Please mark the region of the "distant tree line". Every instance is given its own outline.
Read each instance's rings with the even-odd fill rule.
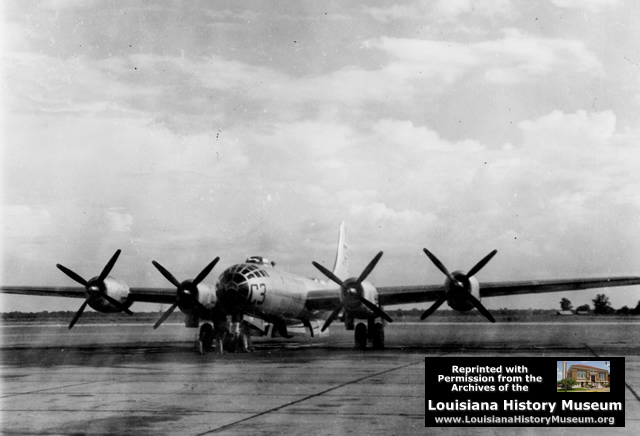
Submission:
[[[640,315],[640,300],[634,309],[631,309],[626,305],[616,310],[610,305],[609,297],[604,294],[599,294],[592,300],[593,304],[593,313],[598,314],[636,315]],[[561,310],[566,311],[571,311],[573,307],[571,301],[566,298],[562,298],[560,301]],[[576,308],[576,312],[591,312],[591,308],[587,303]]]
[[[529,316],[536,315],[556,315],[556,310],[550,309],[517,309],[501,308],[489,310],[492,314],[505,316],[514,315],[525,315]],[[415,317],[419,318],[425,310],[416,308],[410,309],[385,309],[385,310],[390,316],[399,318],[406,317]],[[452,310],[440,310],[442,311],[437,311],[430,315],[429,318],[441,317],[444,318],[452,316],[473,317],[482,316],[476,310],[472,310],[464,312],[459,312]]]
[[[133,317],[123,313],[105,313],[90,311],[84,313],[82,319],[86,321],[110,323],[119,322],[155,322],[158,318],[158,313],[163,311],[161,307],[160,312],[134,312]],[[21,320],[25,321],[36,320],[44,320],[59,321],[63,323],[69,322],[75,315],[75,311],[58,311],[24,312],[14,311],[10,312],[0,312],[0,320]],[[640,300],[633,310],[625,306],[617,310],[611,307],[609,299],[605,294],[598,294],[593,300],[593,309],[587,304],[577,307],[576,311],[592,313],[593,314],[640,315]],[[503,308],[490,311],[494,316],[499,317],[506,321],[529,318],[548,316],[556,316],[556,311],[547,309],[512,309]],[[425,309],[412,308],[414,309],[387,309],[387,313],[395,320],[402,321],[418,319]],[[482,316],[475,310],[464,312],[458,312],[451,310],[444,310],[433,313],[429,318],[448,318],[452,317],[465,318],[474,318]],[[561,298],[560,303],[562,311],[571,311],[573,307],[571,301],[566,298]],[[169,318],[169,322],[183,322],[183,314],[176,310]]]

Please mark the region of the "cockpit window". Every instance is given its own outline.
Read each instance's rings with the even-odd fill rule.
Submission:
[[[250,279],[260,277],[269,277],[268,273],[256,265],[252,264],[240,264],[232,267],[228,269],[220,276],[220,280],[224,282],[230,281],[243,282]],[[239,279],[242,277],[244,279]]]
[[[259,269],[257,266],[253,265],[243,265],[242,269],[240,271],[241,275],[242,274],[248,275],[257,272],[255,271],[259,271]]]

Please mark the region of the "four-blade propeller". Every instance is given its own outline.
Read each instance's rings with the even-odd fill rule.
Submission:
[[[315,261],[311,263],[328,278],[340,286],[344,297],[342,300],[343,304],[335,309],[329,316],[320,330],[324,332],[335,319],[343,308],[346,303],[349,294],[353,296],[378,316],[389,322],[394,322],[381,308],[365,298],[360,291],[362,284],[375,267],[382,256],[384,252],[380,251],[363,271],[355,282],[348,281],[344,282],[330,271]],[[353,289],[355,291],[349,292]]]
[[[86,280],[76,273],[60,264],[56,264],[56,267],[64,273],[70,278],[85,287],[88,296],[74,316],[68,328],[71,329],[81,316],[87,305],[90,297],[98,295],[99,297],[103,298],[120,310],[130,315],[133,315],[131,311],[116,300],[103,292],[104,286],[104,281],[110,273],[118,258],[122,250],[118,249],[103,269],[99,276],[88,281]]]
[[[463,289],[465,288],[465,283],[469,283],[469,279],[479,272],[491,259],[498,251],[494,250],[486,256],[479,262],[468,272],[460,280],[451,274],[439,259],[425,248],[423,250],[425,253],[434,264],[450,281],[452,286]],[[464,296],[486,318],[491,322],[495,322],[494,318],[487,309],[483,306],[479,300],[466,290],[464,290]],[[423,320],[437,310],[447,299],[446,293],[442,293],[432,306],[423,313],[420,318]]]
[[[177,308],[181,302],[185,301],[203,310],[209,310],[198,300],[198,291],[197,286],[205,279],[215,266],[219,260],[217,256],[212,262],[205,267],[195,279],[191,280],[186,280],[181,283],[167,270],[155,260],[151,262],[167,280],[177,287],[176,301],[160,318],[152,328],[157,329],[173,312]]]

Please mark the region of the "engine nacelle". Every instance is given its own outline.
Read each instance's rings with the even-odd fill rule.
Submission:
[[[205,283],[201,283],[197,286],[198,292],[198,301],[204,306],[209,309],[213,309],[217,302],[217,298],[215,286],[210,285]]]
[[[348,287],[346,291],[340,294],[341,303],[349,313],[350,316],[357,318],[367,318],[373,315],[373,312],[362,303],[358,297],[358,294],[367,300],[377,305],[378,303],[378,292],[374,285],[369,282],[365,281],[358,286],[349,287],[349,285],[355,284],[357,280],[355,279],[348,279],[345,283]]]
[[[101,295],[105,294],[120,303],[123,308],[127,309],[134,303],[131,301],[127,301],[130,290],[129,286],[125,283],[111,277],[106,277],[102,283],[98,283],[98,278],[96,277],[89,281],[89,287],[86,291],[88,305],[95,310],[99,312],[108,313],[120,312],[122,308],[118,308]],[[96,288],[96,292],[89,291]]]
[[[478,280],[473,276],[467,279],[465,271],[456,271],[451,274],[460,283],[458,284],[447,278],[445,284],[447,300],[447,304],[453,309],[461,312],[468,311],[474,308],[473,303],[466,297],[470,293],[480,302],[480,286]]]
[[[181,287],[177,292],[178,308],[184,313],[188,315],[192,314],[197,316],[198,314],[194,309],[199,306],[194,302],[194,297],[200,305],[207,309],[213,309],[216,304],[217,300],[215,287],[202,282],[195,287],[192,280],[187,280],[182,283]]]
[[[185,314],[185,327],[190,328],[198,328],[201,318],[210,319],[211,315],[210,313],[217,303],[217,299],[215,287],[202,282],[195,286],[192,280],[187,280],[181,283],[182,287],[177,290],[177,301],[180,311]]]

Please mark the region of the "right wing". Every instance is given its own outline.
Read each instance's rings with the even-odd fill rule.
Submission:
[[[558,292],[580,290],[596,288],[604,288],[636,285],[640,285],[640,277],[634,276],[624,276],[620,277],[588,278],[545,280],[491,282],[480,282],[480,298],[502,296]],[[380,305],[388,305],[436,301],[446,290],[445,285],[419,285],[417,286],[391,286],[377,287]]]

